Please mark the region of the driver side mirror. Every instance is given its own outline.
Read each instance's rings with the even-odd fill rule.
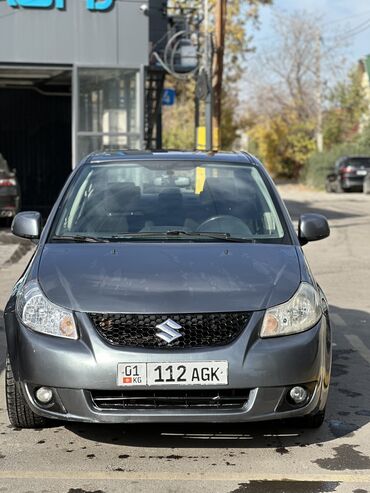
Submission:
[[[302,246],[312,241],[317,241],[326,238],[330,235],[330,228],[326,217],[320,214],[312,213],[308,213],[300,216],[298,227],[298,236],[300,243]]]
[[[12,233],[17,236],[33,240],[39,239],[41,234],[41,225],[42,221],[40,213],[35,211],[28,212],[21,212],[16,215],[12,223],[11,228]]]

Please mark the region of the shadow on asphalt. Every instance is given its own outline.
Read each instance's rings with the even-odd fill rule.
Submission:
[[[93,425],[69,423],[65,426],[72,432],[88,440],[105,443],[141,447],[167,448],[170,454],[171,448],[275,448],[278,453],[284,454],[288,453],[287,447],[303,447],[314,444],[319,447],[325,442],[329,442],[337,438],[350,437],[370,421],[370,396],[367,389],[370,378],[370,361],[365,361],[358,351],[352,347],[346,336],[356,335],[370,351],[370,314],[363,311],[339,308],[332,305],[331,309],[334,340],[332,378],[326,420],[320,429],[312,430],[303,428],[296,422],[282,421],[278,422],[223,424],[181,424]]]
[[[327,209],[322,207],[316,207],[314,202],[310,201],[294,201],[289,199],[284,201],[286,206],[293,221],[297,221],[300,215],[307,213],[316,213],[324,215],[328,220],[344,219],[354,217],[361,217],[361,214],[357,214],[350,212],[340,212],[336,210]]]

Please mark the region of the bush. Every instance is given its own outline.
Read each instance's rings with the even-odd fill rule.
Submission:
[[[304,183],[315,188],[322,189],[325,187],[325,183],[326,175],[333,169],[337,159],[343,156],[354,156],[363,155],[370,156],[370,144],[360,140],[358,142],[352,143],[346,143],[334,145],[331,149],[322,153],[316,152],[312,154],[308,160],[304,169],[301,175],[301,178]]]

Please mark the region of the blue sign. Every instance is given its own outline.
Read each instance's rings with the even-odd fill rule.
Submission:
[[[66,0],[7,0],[8,5],[15,8],[18,7],[44,8],[50,8],[54,7],[58,9],[65,9],[66,5]],[[104,11],[110,9],[113,5],[115,0],[86,0],[86,9],[93,11]]]
[[[163,90],[162,105],[166,106],[170,106],[174,105],[175,101],[176,93],[175,89],[169,88],[167,88]]]

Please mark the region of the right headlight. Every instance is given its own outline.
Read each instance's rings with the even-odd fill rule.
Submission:
[[[260,335],[262,337],[273,337],[287,335],[302,332],[311,328],[318,322],[322,315],[322,311],[319,294],[312,285],[305,283],[301,283],[300,287],[290,300],[280,305],[267,309],[264,318]]]
[[[36,281],[31,281],[23,286],[17,294],[16,311],[24,325],[35,331],[54,336],[72,339],[77,339],[78,335],[73,313],[65,308],[55,305],[46,298]]]

